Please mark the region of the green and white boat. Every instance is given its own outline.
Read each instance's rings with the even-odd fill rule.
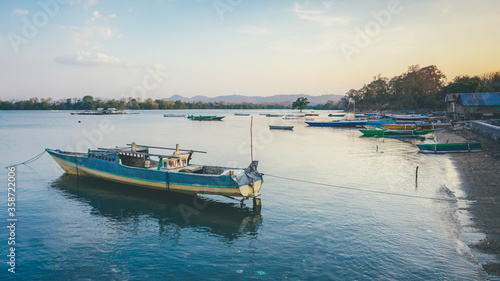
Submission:
[[[410,138],[415,138],[422,137],[422,135],[428,134],[434,132],[434,130],[399,130],[379,129],[361,129],[360,132],[363,133],[363,136],[368,137],[377,137]]]
[[[481,151],[481,142],[472,142],[470,143],[461,143],[429,144],[417,144],[417,146],[420,150],[421,153],[449,153],[472,152],[477,152]]]

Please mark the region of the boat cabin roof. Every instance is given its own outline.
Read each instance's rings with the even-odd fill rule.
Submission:
[[[152,156],[162,158],[181,158],[186,155],[190,155],[195,152],[201,152],[203,151],[183,150],[181,151],[177,149],[155,147],[136,145],[135,149],[132,149],[132,146],[121,147],[109,148],[98,148],[95,150],[89,150],[89,153],[102,154],[132,154],[146,156]],[[176,151],[172,154],[164,154],[150,153],[148,148],[154,148],[174,150]]]

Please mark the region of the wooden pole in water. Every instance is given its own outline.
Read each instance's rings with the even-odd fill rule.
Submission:
[[[251,116],[251,124],[250,129],[251,145],[251,160],[253,163],[253,116]]]
[[[415,185],[417,188],[418,184],[418,167],[419,169],[418,165],[416,168],[416,172]]]

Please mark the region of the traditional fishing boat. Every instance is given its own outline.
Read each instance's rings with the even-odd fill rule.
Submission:
[[[306,122],[309,126],[330,127],[353,127],[362,126],[366,124],[366,120],[338,120],[334,121],[324,121],[326,122],[318,121],[306,121]]]
[[[273,129],[282,130],[293,130],[294,126],[278,125],[269,125],[269,128],[273,130]]]
[[[238,116],[250,116],[250,114],[248,113],[236,113],[233,115]]]
[[[106,109],[102,108],[98,108],[95,110],[89,110],[81,112],[72,112],[69,114],[74,115],[113,115],[132,114],[140,114],[137,112],[132,112],[118,111],[114,108],[110,108]]]
[[[365,127],[368,126],[377,127],[381,127],[386,125],[387,124],[394,124],[397,122],[393,119],[367,119],[366,122]]]
[[[184,114],[164,114],[164,117],[186,117],[186,115]]]
[[[332,113],[327,116],[329,117],[343,117],[347,114],[345,113]]]
[[[469,152],[477,152],[481,151],[481,142],[473,142],[471,143],[461,143],[429,144],[417,144],[417,146],[420,150],[421,153],[446,153]]]
[[[388,129],[405,129],[403,130],[414,129],[420,130],[425,129],[442,129],[451,128],[451,123],[445,122],[435,122],[433,123],[410,123],[390,124],[383,124],[384,127]]]
[[[254,161],[246,168],[238,168],[192,164],[191,159],[194,152],[206,153],[201,151],[187,150],[180,150],[178,144],[175,149],[171,148],[140,145],[133,143],[126,147],[89,149],[87,153],[70,152],[57,149],[45,149],[66,173],[97,178],[132,185],[154,189],[191,194],[207,194],[242,197],[254,197],[259,196],[263,180],[262,174],[257,171],[258,161]],[[155,154],[150,153],[150,149],[175,150],[172,155]]]
[[[431,133],[434,131],[432,130],[397,130],[381,129],[383,130],[377,129],[361,129],[360,132],[363,133],[363,136],[372,137],[398,137],[402,138],[419,137],[426,134]]]
[[[428,115],[420,114],[385,114],[384,116],[389,118],[393,118],[399,120],[426,120],[429,118]]]
[[[203,116],[201,115],[197,116],[193,115],[189,115],[187,118],[194,121],[220,121],[226,116]]]
[[[319,116],[319,114],[317,113],[306,113],[305,116]]]

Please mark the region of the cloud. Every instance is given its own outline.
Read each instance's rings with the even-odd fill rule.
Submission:
[[[97,67],[121,67],[141,69],[145,68],[150,67],[160,70],[165,70],[166,68],[163,64],[159,63],[148,64],[140,63],[133,63],[124,61],[118,58],[107,55],[103,53],[94,53],[82,51],[78,51],[78,52],[60,56],[54,58],[54,62],[60,64],[76,66]]]
[[[310,5],[302,5],[298,3],[294,4],[293,12],[301,19],[313,22],[318,23],[322,26],[327,26],[325,27],[340,25],[344,25],[348,24],[351,20],[351,18],[346,16],[332,16],[325,14],[330,8],[330,4],[324,4],[322,9],[309,9],[305,7]]]
[[[255,35],[265,34],[269,34],[271,33],[268,29],[264,27],[260,27],[256,26],[245,25],[240,31],[242,33],[250,34]]]
[[[113,37],[120,37],[117,31],[110,28],[111,27],[103,26],[80,27],[72,26],[67,27],[62,25],[59,29],[70,34],[73,44],[78,45],[82,45],[94,49],[98,49],[102,48],[102,44],[88,41],[86,38],[93,38],[98,37],[106,39]]]
[[[68,3],[73,4],[78,4],[82,2],[83,2],[85,6],[92,6],[96,4],[97,4],[98,0],[72,0]]]
[[[17,15],[29,15],[29,11],[28,10],[16,9],[12,11],[14,12],[13,13]]]
[[[61,64],[71,65],[88,66],[119,66],[124,65],[120,59],[106,55],[107,54],[101,53],[93,54],[89,52],[79,51],[79,52],[71,54],[60,56],[55,58],[54,62]]]
[[[94,15],[87,21],[91,23],[97,20],[104,20],[114,18],[116,18],[116,14],[112,14],[105,16],[101,14],[96,10],[95,10],[92,15]]]

